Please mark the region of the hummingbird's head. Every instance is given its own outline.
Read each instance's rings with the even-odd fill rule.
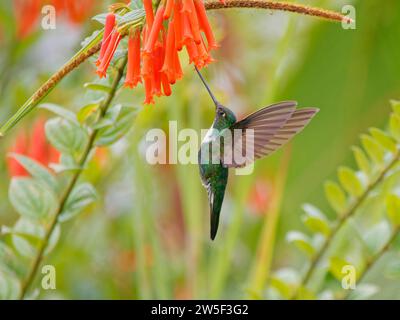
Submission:
[[[216,107],[216,111],[214,123],[214,128],[219,129],[224,129],[231,126],[232,125],[236,122],[236,117],[234,113],[229,109],[225,107],[218,103]]]

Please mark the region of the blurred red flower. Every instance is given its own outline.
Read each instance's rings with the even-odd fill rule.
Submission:
[[[65,15],[71,23],[82,24],[91,14],[96,4],[96,0],[13,0],[15,17],[17,24],[17,36],[20,40],[26,37],[34,31],[41,16],[41,10],[44,5],[54,5],[58,17]]]
[[[60,153],[47,142],[44,127],[46,119],[40,118],[34,122],[31,132],[23,129],[18,133],[14,143],[9,150],[9,152],[19,154],[30,157],[48,168],[49,163],[55,163],[59,161]],[[28,176],[27,171],[12,157],[8,157],[8,170],[11,177],[22,176]]]
[[[266,213],[269,209],[273,195],[273,186],[271,181],[263,179],[258,179],[252,188],[250,192],[248,201],[251,212],[252,212],[258,215],[262,215]]]

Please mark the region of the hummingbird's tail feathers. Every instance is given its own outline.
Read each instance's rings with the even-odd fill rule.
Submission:
[[[209,203],[210,211],[210,236],[211,240],[214,240],[218,231],[220,214],[224,198],[225,191],[227,183],[228,175],[228,169],[221,166],[220,169],[221,170],[218,176],[214,181],[209,183],[207,187]]]
[[[196,66],[195,65],[195,69],[199,76],[201,80],[208,92],[214,103],[216,107],[217,108],[220,104],[212,92],[210,88],[206,82],[202,75]]]
[[[220,195],[219,196],[217,192],[212,192],[210,195],[210,200],[209,198],[210,206],[210,236],[211,240],[214,240],[216,236],[218,230],[219,224],[219,219],[223,201],[224,194]]]

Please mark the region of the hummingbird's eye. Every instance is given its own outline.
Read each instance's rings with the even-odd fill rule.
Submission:
[[[222,115],[225,119],[226,116],[226,113],[224,112],[223,111]]]

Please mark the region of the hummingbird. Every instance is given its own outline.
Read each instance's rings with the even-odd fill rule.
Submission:
[[[196,67],[196,71],[215,105],[215,117],[211,127],[201,143],[198,158],[199,168],[202,184],[207,189],[210,215],[210,236],[211,240],[215,239],[218,229],[220,214],[224,198],[228,177],[229,168],[240,168],[252,163],[256,160],[271,154],[289,141],[306,126],[320,109],[314,108],[306,108],[296,109],[297,101],[284,101],[263,108],[238,121],[234,113],[228,108],[218,102],[202,75]],[[226,157],[224,153],[228,149],[236,151],[238,146],[240,150],[251,150],[250,155],[245,154],[245,161],[237,162],[232,159],[232,151],[230,156]],[[234,137],[228,146],[221,143],[221,139],[228,132]],[[211,162],[208,154],[219,153],[219,160]],[[252,146],[246,149],[246,144],[250,140]],[[233,135],[235,130],[240,130],[240,135]],[[217,145],[217,151],[213,146]]]

